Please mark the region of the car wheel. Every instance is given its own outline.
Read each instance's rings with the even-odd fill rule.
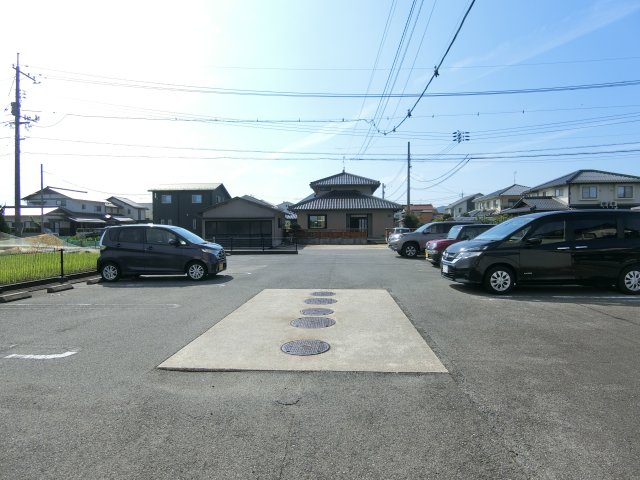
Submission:
[[[633,266],[625,268],[621,273],[618,282],[618,286],[621,291],[626,294],[640,294],[640,266]]]
[[[502,266],[495,266],[487,271],[484,278],[484,286],[487,291],[494,294],[505,294],[512,290],[514,286],[514,276],[513,272],[510,268]]]
[[[207,275],[207,271],[206,267],[203,263],[195,261],[197,262],[192,262],[187,265],[186,273],[188,277],[192,280],[196,281],[203,280]]]
[[[102,265],[100,272],[102,279],[107,282],[114,282],[120,279],[121,273],[120,267],[116,263],[109,262]]]
[[[409,258],[415,258],[418,254],[418,248],[417,244],[413,243],[408,243],[403,246],[401,252],[402,255]]]

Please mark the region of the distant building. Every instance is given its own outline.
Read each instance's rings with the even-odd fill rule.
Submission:
[[[344,172],[311,182],[310,186],[314,193],[289,208],[297,214],[297,222],[307,234],[317,237],[338,239],[350,237],[352,233],[361,238],[385,239],[385,230],[394,226],[394,213],[403,209],[402,205],[377,197],[372,194],[381,186],[379,181]]]
[[[640,206],[640,177],[631,175],[595,170],[579,170],[524,191],[524,197],[550,197],[572,208],[629,208]]]
[[[475,210],[475,205],[474,203],[476,199],[483,196],[480,192],[472,195],[466,196],[452,203],[445,207],[444,213],[449,215],[454,218],[456,218],[464,216]]]
[[[432,222],[437,213],[435,209],[432,204],[410,204],[410,212],[414,214],[418,219],[420,223],[424,224]]]
[[[186,184],[169,184],[157,185],[150,189],[152,196],[153,223],[181,226],[199,235],[203,230],[201,213],[208,208],[231,199],[230,195],[222,183],[188,183]]]
[[[85,191],[48,186],[22,198],[28,205],[20,207],[20,212],[23,231],[18,233],[38,233],[46,230],[65,236],[70,236],[90,232],[94,233],[107,226],[139,221],[139,217],[144,221],[144,213],[133,212],[131,216],[121,210],[124,204],[117,205],[95,193]],[[5,218],[11,228],[15,228],[15,207],[6,209]],[[140,211],[145,209],[140,205]]]
[[[481,215],[498,215],[502,210],[513,207],[520,199],[525,191],[526,191],[531,187],[515,184],[513,185],[474,199],[475,208]]]
[[[203,226],[202,232],[196,232],[207,240],[214,241],[221,244],[226,248],[232,249],[237,247],[276,246],[282,243],[284,235],[285,221],[285,211],[269,203],[251,196],[246,195],[241,197],[235,197],[226,201],[218,203],[203,210],[202,214]]]

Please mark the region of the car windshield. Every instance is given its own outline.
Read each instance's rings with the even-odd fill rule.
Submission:
[[[206,241],[197,235],[183,228],[179,227],[178,227],[172,230],[181,236],[189,242],[195,244],[201,244],[206,243]]]
[[[509,236],[519,229],[535,220],[534,218],[520,217],[515,217],[493,227],[474,238],[477,240],[501,240]]]
[[[457,236],[461,229],[462,229],[463,225],[458,225],[452,227],[447,236],[448,239],[456,239]]]

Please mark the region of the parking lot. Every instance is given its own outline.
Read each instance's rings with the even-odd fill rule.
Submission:
[[[640,478],[640,376],[637,369],[640,350],[640,297],[623,295],[614,289],[572,287],[515,289],[509,296],[491,296],[479,288],[451,283],[425,260],[400,258],[383,246],[309,246],[294,255],[229,256],[227,272],[200,283],[180,277],[147,277],[108,284],[76,284],[74,289],[51,294],[39,290],[29,299],[0,305],[0,368],[3,447],[0,451],[0,478],[129,478],[304,479],[541,478],[599,479]],[[365,342],[374,368],[256,368],[267,363],[267,355],[244,353],[249,362],[222,368],[163,369],[159,366],[206,335],[219,340],[218,329],[230,324],[230,337],[207,351],[239,351],[271,330],[264,325],[295,316],[305,298],[314,291],[336,291],[337,325],[312,334],[326,338],[336,352],[361,358]],[[383,369],[404,348],[407,355],[422,349],[432,351],[441,367],[433,370]],[[354,328],[327,332],[350,321]],[[273,337],[277,351],[281,338]]]

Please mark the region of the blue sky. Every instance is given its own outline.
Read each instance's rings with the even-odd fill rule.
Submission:
[[[465,0],[406,0],[139,1],[35,1],[3,3],[0,12],[5,21],[0,32],[0,163],[0,204],[14,204],[14,145],[10,104],[15,98],[13,66],[19,51],[22,71],[38,77],[38,85],[22,77],[22,114],[41,118],[28,129],[22,128],[21,196],[38,191],[42,164],[45,185],[94,191],[105,197],[119,194],[142,202],[149,197],[148,188],[161,183],[223,182],[233,197],[249,194],[273,203],[301,200],[310,193],[309,182],[344,170],[384,182],[385,198],[403,203],[407,201],[407,147],[412,144],[411,202],[446,205],[463,195],[491,192],[515,183],[534,186],[578,169],[599,169],[640,176],[640,85],[593,87],[640,80],[640,1],[538,0],[534,1],[476,0],[453,43],[453,37],[472,2]],[[453,142],[452,131],[469,132],[469,141]],[[438,77],[432,78],[435,66],[442,62]],[[581,85],[579,89],[540,90]]]

